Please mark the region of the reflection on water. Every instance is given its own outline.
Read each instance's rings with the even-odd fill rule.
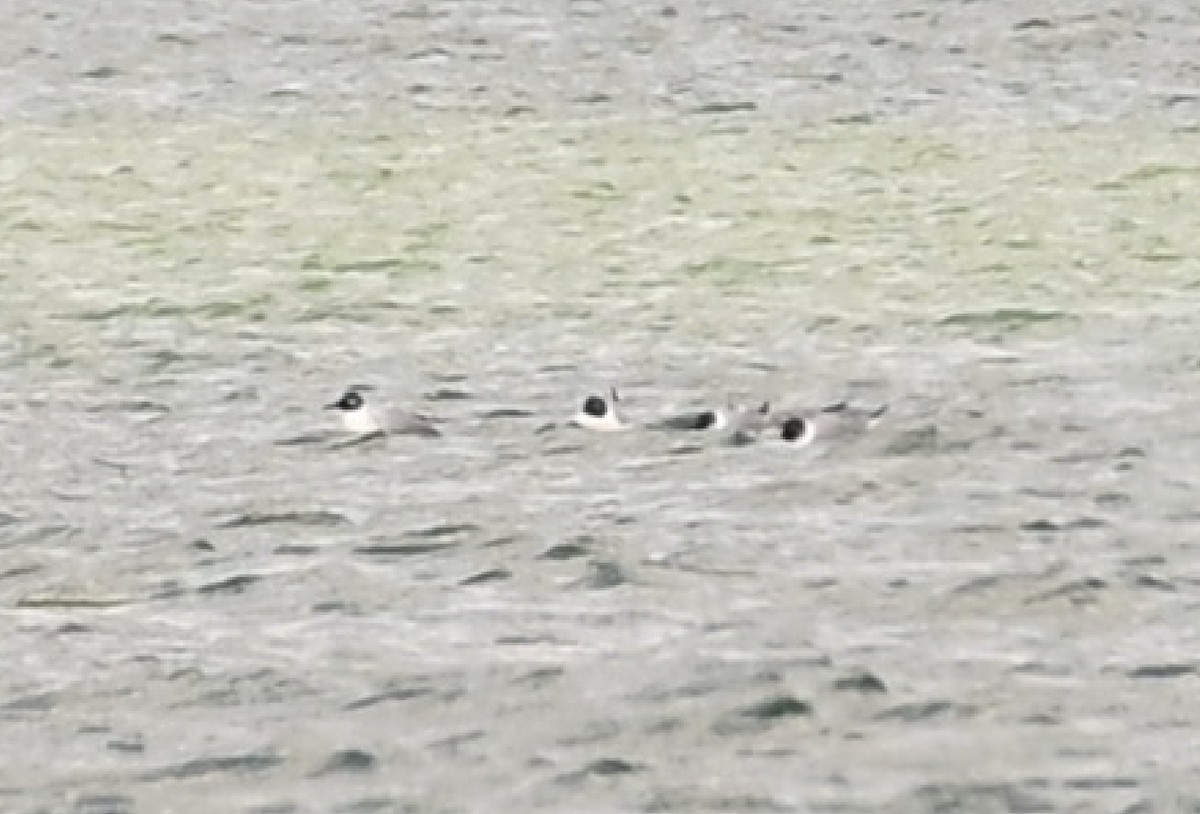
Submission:
[[[856,128],[798,135],[757,127],[559,125],[520,121],[418,132],[383,121],[333,126],[70,126],[6,131],[0,166],[7,183],[0,415],[0,583],[8,610],[0,707],[25,748],[6,757],[0,784],[24,809],[62,798],[87,811],[164,810],[197,793],[231,810],[873,810],[1059,810],[1105,789],[1111,801],[1154,800],[1155,788],[1127,761],[1132,749],[1179,753],[1193,713],[1169,700],[1193,675],[1194,634],[1186,621],[1196,435],[1192,419],[1194,236],[1195,134],[1149,135],[1131,150],[1124,132],[933,138]],[[580,433],[565,426],[583,394],[615,384],[637,422],[716,403],[890,403],[887,421],[865,440],[799,449],[664,432]],[[320,407],[348,384],[372,384],[394,402],[438,415],[444,437],[343,439]]]

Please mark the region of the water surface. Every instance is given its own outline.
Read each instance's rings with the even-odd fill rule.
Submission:
[[[154,41],[164,82],[135,81],[115,50],[53,95],[29,84],[21,117],[0,134],[0,809],[18,811],[1183,811],[1200,805],[1192,749],[1199,276],[1192,202],[1199,192],[1196,133],[1161,115],[1167,77],[1187,75],[1169,36],[1138,97],[1146,116],[1123,115],[1115,78],[1092,97],[1064,78],[1021,107],[1033,125],[989,95],[975,97],[974,116],[937,126],[876,88],[881,121],[841,111],[832,95],[794,119],[759,68],[774,61],[746,61],[739,87],[759,100],[756,107],[641,105],[624,94],[573,102],[564,85],[530,80],[543,96],[500,92],[527,74],[495,69],[496,86],[428,109],[354,101],[379,99],[337,72],[355,62],[295,32],[289,58],[340,65],[310,87],[270,96],[269,52],[230,45],[248,72],[225,89],[180,69],[179,54],[218,52],[167,39]],[[590,436],[561,425],[586,393],[619,385],[624,405],[640,421],[675,409],[760,400],[889,403],[888,421],[862,442],[804,450],[640,431]],[[374,384],[380,396],[443,418],[444,438],[392,438],[346,444],[321,408],[348,384]],[[1003,74],[1001,55],[1018,38],[1067,36],[1085,66],[1125,20],[1120,10],[1036,23],[1014,18],[982,49]],[[795,23],[766,16],[738,30],[760,44]],[[733,80],[737,49],[706,51]],[[938,75],[998,88],[987,71]],[[1175,31],[1154,13],[1138,26]],[[166,17],[163,30],[206,20]]]

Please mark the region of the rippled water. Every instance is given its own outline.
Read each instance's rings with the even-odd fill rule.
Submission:
[[[1194,130],[1117,116],[1085,127],[927,127],[919,117],[796,127],[777,108],[717,105],[705,115],[647,115],[622,94],[585,103],[616,114],[583,119],[523,108],[508,116],[313,107],[306,116],[248,114],[241,92],[277,81],[269,70],[235,83],[228,117],[205,106],[224,92],[207,72],[190,91],[172,56],[155,86],[135,83],[120,50],[99,53],[60,98],[16,81],[6,104],[37,113],[0,131],[0,451],[0,664],[0,810],[19,812],[439,812],[480,811],[1099,812],[1200,810],[1196,768],[1196,519],[1197,244],[1200,138]],[[889,403],[888,421],[861,442],[799,450],[648,431],[593,436],[563,426],[583,395],[615,384],[635,420],[716,402]],[[351,383],[441,417],[443,438],[345,439],[322,406]],[[1066,78],[1107,46],[1094,18],[1017,18],[1017,37],[1076,43]],[[721,83],[675,89],[690,104],[772,86],[760,59],[728,74],[732,51],[713,51]],[[339,42],[334,31],[281,56],[338,65],[318,80],[357,94],[352,65],[319,55]],[[149,87],[187,114],[128,114],[129,88]],[[1091,118],[1097,101],[1062,78],[1040,102],[1057,111],[1057,91]],[[62,9],[27,62],[46,56],[76,12]],[[88,115],[87,82],[109,82],[108,115]],[[1005,106],[986,93],[974,108],[1006,120]],[[1180,71],[1177,32],[1161,55]],[[269,97],[304,108],[305,89]],[[993,69],[1010,52],[988,39]],[[504,62],[496,87],[523,75]],[[430,26],[458,20],[426,9]]]
[[[1098,130],[1007,139],[847,129],[797,134],[753,126],[450,124],[419,131],[377,121],[303,126],[53,126],[4,134],[5,237],[2,444],[3,717],[10,744],[0,775],[6,810],[155,811],[759,810],[832,811],[1155,810],[1156,800],[1195,805],[1188,752],[1195,723],[1193,586],[1195,324],[1195,135]],[[850,398],[891,404],[888,423],[861,443],[799,451],[648,432],[593,437],[561,426],[582,395],[613,382],[637,419],[714,400]],[[319,406],[353,382],[442,417],[446,437],[344,443]]]

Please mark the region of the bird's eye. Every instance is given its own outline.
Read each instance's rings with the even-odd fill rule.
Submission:
[[[601,418],[605,416],[608,410],[606,402],[603,398],[596,396],[590,396],[585,400],[584,411],[586,414],[597,418]]]
[[[804,432],[805,424],[804,420],[800,418],[790,418],[782,425],[781,438],[786,441],[795,441],[801,438]]]

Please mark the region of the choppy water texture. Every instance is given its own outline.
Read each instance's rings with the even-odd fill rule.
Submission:
[[[880,18],[836,4],[789,23],[787,5],[622,12],[607,4],[426,4],[393,12],[345,3],[246,3],[204,13],[126,2],[92,27],[81,9],[23,5],[8,36],[28,40],[2,102],[19,120],[0,133],[0,446],[4,462],[0,506],[0,810],[16,812],[497,812],[501,811],[1172,812],[1200,810],[1197,601],[1197,243],[1200,137],[1185,126],[1194,67],[1195,12],[1160,4],[1049,17],[1016,4],[966,4],[928,13],[886,4],[907,33],[879,44],[868,33]],[[800,450],[642,431],[600,436],[562,426],[584,394],[616,383],[634,419],[725,400],[889,403],[888,421],[858,442]],[[863,61],[894,46],[956,89],[916,107],[884,81],[902,60],[875,62],[848,104],[834,79],[806,94],[771,81],[785,26]],[[321,407],[350,383],[441,417],[444,437],[344,440]],[[1013,43],[1061,37],[1065,56],[1018,62],[1031,78],[1028,97],[997,101]],[[513,19],[534,20],[521,37],[594,29],[524,53],[486,33]],[[630,29],[674,32],[675,53],[645,61],[626,39]],[[983,66],[966,72],[924,28],[933,20]],[[506,55],[474,74],[455,61],[488,46]],[[413,90],[415,64],[443,77],[436,90]],[[422,58],[397,45],[428,24]],[[1088,74],[1106,59],[1128,71]]]

